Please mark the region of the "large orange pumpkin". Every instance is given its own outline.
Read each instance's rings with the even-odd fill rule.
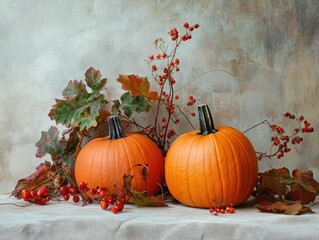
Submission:
[[[238,205],[244,202],[251,194],[257,182],[258,170],[258,164],[255,151],[251,143],[240,131],[228,126],[214,127],[213,120],[209,109],[207,105],[198,106],[199,114],[200,131],[197,130],[186,133],[180,136],[174,141],[167,154],[165,165],[165,173],[166,183],[170,192],[177,200],[185,205],[194,207],[207,208],[214,206],[213,204]]]
[[[109,124],[110,134],[109,138],[96,138],[85,145],[76,158],[75,169],[75,176],[77,184],[81,182],[87,183],[89,188],[102,187],[106,187],[110,193],[117,192],[122,186],[123,182],[122,178],[124,174],[129,174],[134,175],[132,185],[137,191],[146,191],[150,196],[158,193],[160,189],[159,184],[164,183],[164,159],[161,152],[155,143],[148,138],[140,134],[135,133],[125,135],[122,130],[121,124],[118,118],[112,116],[109,120]],[[140,164],[147,166],[147,171],[142,167],[133,167]]]

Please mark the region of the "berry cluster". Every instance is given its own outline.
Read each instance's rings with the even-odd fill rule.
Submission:
[[[82,182],[79,184],[79,188],[87,194],[93,199],[99,202],[101,207],[103,210],[110,209],[113,213],[117,213],[123,211],[124,207],[125,199],[126,195],[124,192],[120,192],[120,194],[109,194],[106,188],[101,187],[93,188],[88,188],[86,183]]]
[[[209,209],[210,213],[214,213],[212,214],[217,215],[220,213],[223,214],[227,213],[231,213],[231,214],[235,213],[235,208],[232,206],[228,206],[226,207],[212,207]]]
[[[190,26],[188,22],[185,22],[183,26],[186,30],[186,32],[185,34],[181,36],[181,40],[184,41],[190,40],[192,37],[191,32],[198,28],[199,26],[199,24],[195,24],[192,26]],[[172,41],[174,41],[178,40],[179,34],[178,30],[176,28],[172,28],[168,33],[171,37]]]
[[[21,197],[22,197],[24,201],[28,201],[28,202],[40,205],[45,205],[50,199],[48,188],[44,187],[43,187],[37,190],[31,190],[24,188],[21,192]]]
[[[124,207],[124,202],[125,204],[124,198],[118,196],[117,198],[110,197],[104,196],[100,202],[100,205],[103,210],[111,209],[110,210],[115,214],[120,212],[123,211]]]
[[[60,192],[64,200],[67,201],[71,198],[69,197],[72,196],[72,199],[74,203],[78,203],[80,201],[80,197],[78,195],[79,193],[76,188],[73,184],[70,183],[66,185],[62,185],[59,189],[59,193]]]
[[[165,43],[161,38],[155,39],[155,44],[157,52],[149,55],[147,61],[153,78],[160,88],[159,93],[160,97],[155,112],[154,124],[139,130],[150,137],[163,151],[165,153],[169,147],[172,137],[176,136],[176,132],[174,128],[170,128],[170,123],[178,124],[180,120],[177,115],[183,115],[191,125],[187,115],[182,112],[181,106],[174,103],[179,99],[179,95],[175,94],[174,86],[176,82],[174,75],[180,71],[180,60],[176,56],[177,50],[181,43],[191,39],[193,31],[199,27],[199,24],[190,25],[189,23],[185,22],[183,26],[184,34],[181,34],[177,28],[173,28],[169,30],[168,34],[175,43],[174,48],[169,50],[168,46],[163,45]],[[186,106],[190,107],[195,104],[196,100],[193,96],[189,96]],[[196,115],[194,112],[187,109],[186,111],[192,116]],[[163,106],[163,112],[161,111],[161,106]],[[160,122],[161,116],[162,114],[162,122]]]
[[[310,133],[314,131],[314,129],[308,121],[301,115],[297,117],[293,114],[286,112],[283,116],[288,119],[294,121],[296,121],[299,125],[298,127],[294,128],[293,133],[289,134],[287,134],[284,128],[278,125],[274,124],[270,124],[267,122],[274,133],[274,136],[271,137],[272,146],[271,146],[269,154],[263,153],[259,153],[258,155],[258,159],[260,160],[264,157],[270,157],[268,158],[275,156],[279,159],[284,158],[285,154],[291,151],[291,149],[289,146],[290,142],[292,145],[299,144],[303,141],[303,137],[299,135],[302,133]],[[275,149],[276,150],[272,151],[274,147]]]

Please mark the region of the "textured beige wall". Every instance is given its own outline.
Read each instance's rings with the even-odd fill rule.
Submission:
[[[193,94],[211,106],[217,125],[230,125],[243,130],[265,119],[280,123],[282,119],[281,115],[286,111],[305,115],[318,131],[311,135],[284,160],[264,161],[260,163],[260,171],[273,167],[289,166],[291,169],[295,167],[314,170],[316,180],[319,180],[319,108],[317,103],[319,94],[319,1],[302,1],[206,0],[174,1],[164,0],[152,1],[148,0],[128,1],[123,0],[69,1],[19,1],[1,0],[0,5],[0,101],[1,105],[0,122],[0,192],[10,192],[17,180],[30,174],[39,163],[48,158],[35,159],[35,142],[39,139],[41,130],[47,131],[51,125],[55,125],[47,115],[55,98],[60,98],[62,90],[70,79],[82,79],[84,71],[91,66],[101,70],[109,80],[108,85],[113,97],[121,93],[115,79],[119,73],[133,73],[143,76],[150,76],[145,60],[149,53],[154,52],[153,41],[158,37],[167,38],[166,32],[172,27],[181,27],[184,22],[199,23],[201,26],[192,39],[180,49],[181,71],[177,77],[181,95]],[[266,150],[270,144],[265,126],[251,132],[247,135],[259,151]],[[234,76],[225,72],[232,72]]]

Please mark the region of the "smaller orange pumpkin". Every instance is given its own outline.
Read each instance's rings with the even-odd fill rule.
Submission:
[[[215,204],[238,205],[245,201],[251,194],[257,182],[258,170],[258,166],[256,154],[252,145],[248,139],[239,131],[232,127],[224,126],[215,128],[211,114],[207,105],[198,106],[199,115],[200,131],[196,130],[183,134],[176,139],[168,151],[165,164],[165,169],[166,183],[171,194],[179,201],[185,205],[194,207],[209,208]]]
[[[148,138],[140,134],[135,133],[124,135],[120,121],[118,117],[113,116],[109,118],[109,127],[110,131],[109,138],[96,138],[85,145],[77,157],[75,165],[75,176],[77,184],[81,182],[87,183],[89,188],[102,187],[106,187],[111,192],[117,192],[122,187],[123,183],[122,178],[124,174],[129,174],[134,175],[132,186],[138,191],[146,191],[150,195],[154,195],[159,192],[160,188],[159,184],[164,183],[164,159],[160,150],[154,142]],[[140,164],[148,167],[146,172],[142,167],[133,167]]]

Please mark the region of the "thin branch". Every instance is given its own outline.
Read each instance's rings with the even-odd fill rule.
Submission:
[[[215,69],[208,71],[201,74],[193,79],[191,83],[184,85],[180,88],[175,91],[179,91],[184,88],[188,86],[193,84],[194,83],[199,80],[199,78],[207,74],[214,72],[223,72],[228,74],[234,77],[236,77],[236,75],[226,70],[220,69]]]
[[[179,106],[177,105],[176,107],[178,108],[180,112],[186,119],[193,129],[194,131],[195,129],[195,128],[185,113],[181,110]]]
[[[270,122],[266,120],[263,120],[263,121],[249,128],[242,132],[245,133],[253,129],[262,124],[266,124],[270,126],[271,126]]]

